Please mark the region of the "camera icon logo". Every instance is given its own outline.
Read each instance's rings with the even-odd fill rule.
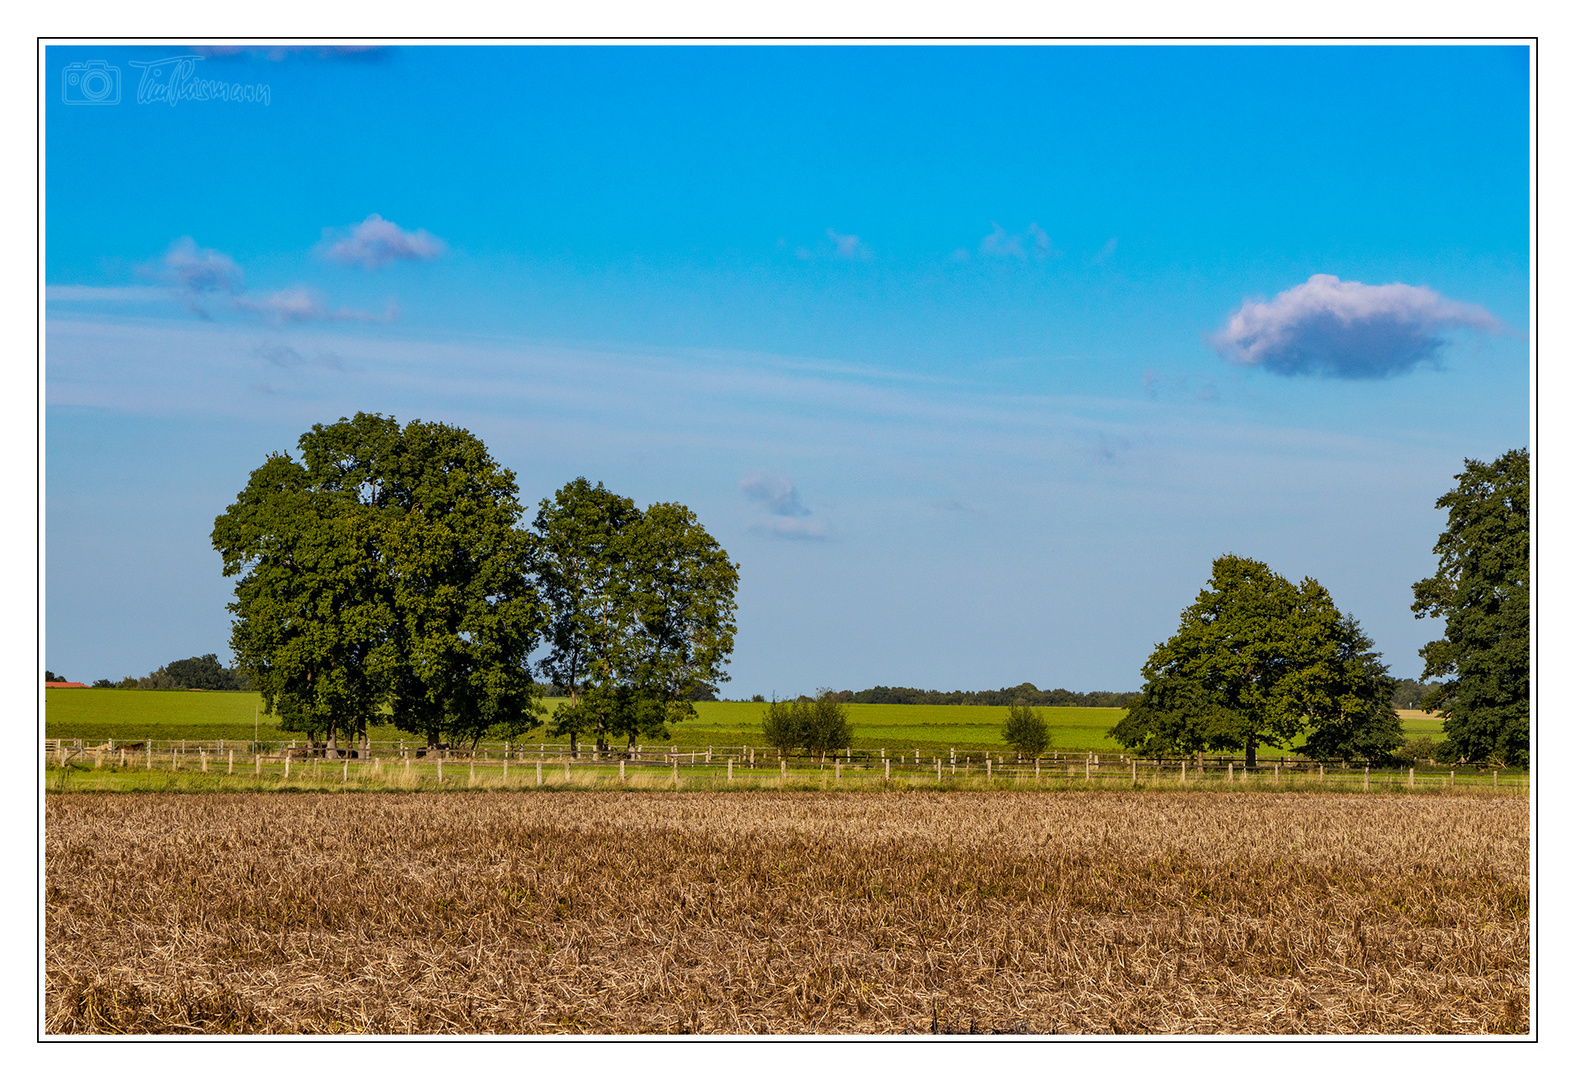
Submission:
[[[63,99],[65,103],[119,104],[121,96],[121,73],[119,68],[100,61],[77,62],[66,66],[63,71]]]

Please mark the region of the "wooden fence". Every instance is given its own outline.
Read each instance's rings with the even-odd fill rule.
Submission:
[[[1311,788],[1376,791],[1463,788],[1529,792],[1530,775],[1481,765],[1381,768],[1365,763],[1321,763],[1293,756],[1260,757],[1254,770],[1240,757],[1212,755],[1167,759],[1141,759],[1120,754],[1056,753],[1034,758],[1008,753],[972,751],[927,754],[917,750],[849,750],[823,756],[784,755],[772,748],[749,746],[662,746],[603,752],[582,745],[575,754],[567,743],[491,744],[470,749],[430,748],[413,742],[376,742],[367,747],[263,746],[236,740],[142,740],[83,745],[83,740],[46,740],[42,749],[44,767],[209,773],[261,781],[372,786],[433,783],[444,786],[725,786],[864,787],[874,783],[918,787],[1138,788],[1171,787]]]

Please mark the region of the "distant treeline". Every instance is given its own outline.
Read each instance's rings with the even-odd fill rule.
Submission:
[[[93,688],[147,689],[250,690],[251,681],[244,672],[225,668],[218,662],[216,654],[206,654],[202,656],[172,661],[143,677],[127,676],[118,681],[99,679],[93,683]]]
[[[1075,692],[1064,689],[1040,690],[1033,683],[1026,682],[1015,687],[980,691],[941,691],[881,686],[858,691],[834,691],[835,699],[844,703],[879,704],[971,705],[1007,706],[1020,703],[1032,706],[1053,707],[1126,707],[1139,697],[1139,693],[1106,691]]]
[[[830,698],[841,703],[924,705],[972,705],[1005,706],[1020,704],[1038,707],[1072,707],[1127,708],[1141,696],[1139,692],[1099,691],[1075,692],[1062,688],[1041,691],[1030,681],[1013,687],[981,691],[942,691],[900,687],[879,686],[859,691],[831,691]],[[1396,709],[1420,709],[1421,697],[1431,685],[1408,679],[1398,681],[1391,700]],[[796,700],[809,701],[809,697],[801,696]]]

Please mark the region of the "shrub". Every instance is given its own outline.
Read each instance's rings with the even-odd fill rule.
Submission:
[[[1043,753],[1050,746],[1050,737],[1046,723],[1040,711],[1020,702],[1009,707],[1007,719],[1002,732],[1004,740],[1017,751],[1036,756]]]
[[[825,754],[851,745],[851,730],[846,717],[846,707],[832,691],[820,690],[814,699],[802,698],[792,701],[773,702],[763,711],[762,728],[766,742],[785,752],[801,749],[810,754]]]

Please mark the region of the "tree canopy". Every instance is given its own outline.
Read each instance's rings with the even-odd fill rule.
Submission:
[[[1399,724],[1389,700],[1394,684],[1355,620],[1339,613],[1327,591],[1312,578],[1296,586],[1260,562],[1232,554],[1216,559],[1208,585],[1183,613],[1177,634],[1155,648],[1143,670],[1145,683],[1138,701],[1110,734],[1126,747],[1148,753],[1242,750],[1253,768],[1258,745],[1286,746],[1298,736],[1311,731],[1305,752],[1336,757],[1386,753],[1400,742]]]
[[[1436,574],[1413,585],[1416,618],[1440,617],[1445,620],[1444,636],[1419,650],[1426,666],[1422,677],[1443,680],[1425,695],[1422,707],[1442,713],[1449,744],[1442,752],[1470,760],[1526,764],[1530,751],[1530,464],[1527,449],[1511,450],[1489,464],[1466,458],[1455,488],[1438,499],[1436,508],[1449,510],[1448,524],[1432,551],[1440,558]]]
[[[784,752],[802,749],[805,753],[822,755],[851,746],[852,732],[848,722],[846,705],[839,700],[834,692],[821,689],[813,699],[771,702],[762,713],[762,729],[764,737],[769,744]]]
[[[599,751],[607,749],[609,738],[665,737],[668,723],[693,715],[692,699],[728,678],[724,667],[734,645],[737,567],[686,506],[659,502],[642,511],[631,501],[581,477],[541,503],[533,526],[541,584],[552,615],[547,637],[552,651],[539,665],[544,676],[567,690],[571,700],[553,715],[553,733],[572,740],[594,734]]]
[[[514,524],[521,511],[512,473],[497,466],[473,434],[446,425],[414,421],[401,430],[394,418],[360,413],[331,425],[316,425],[299,439],[300,461],[274,453],[254,472],[235,503],[214,522],[213,541],[228,576],[238,576],[231,647],[286,730],[361,736],[388,705],[394,723],[436,742],[443,734],[472,741],[491,725],[531,726],[539,697],[527,661],[546,620],[531,575],[530,538]]]

